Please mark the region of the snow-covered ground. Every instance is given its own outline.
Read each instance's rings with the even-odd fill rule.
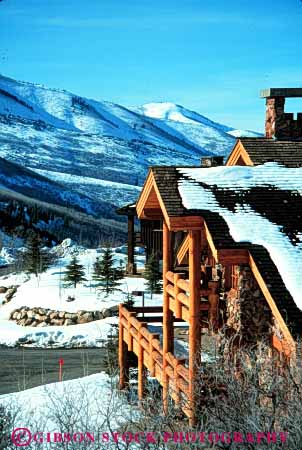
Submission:
[[[55,443],[55,433],[69,433],[72,438],[71,444],[72,448],[82,449],[85,442],[85,448],[117,448],[109,443],[104,444],[103,433],[120,432],[124,426],[134,424],[139,418],[139,411],[123,393],[119,393],[116,388],[116,378],[102,372],[82,378],[45,385],[19,392],[0,396],[0,404],[4,405],[11,413],[14,419],[12,430],[18,428],[26,428],[30,430],[20,439],[19,444],[25,444],[30,438],[29,431],[31,435],[31,444],[40,449],[59,448],[66,448],[64,443]],[[85,439],[80,446],[81,433],[85,435]],[[51,442],[47,442],[47,432],[51,437]],[[38,442],[36,443],[33,436],[37,433]],[[18,439],[17,431],[14,435],[14,440]],[[93,443],[87,433],[95,439]]]
[[[0,266],[10,264],[14,262],[16,254],[16,250],[24,245],[24,243],[23,239],[19,238],[13,237],[0,230],[0,248],[1,246],[0,255]]]
[[[1,305],[6,294],[0,294],[0,344],[12,346],[31,340],[31,345],[40,347],[55,346],[73,347],[77,346],[94,347],[103,346],[108,334],[112,332],[112,324],[117,324],[117,317],[112,317],[84,324],[65,326],[50,326],[42,327],[20,326],[13,321],[9,320],[10,313],[14,310],[23,306],[44,308],[74,313],[80,310],[91,311],[102,310],[126,301],[128,292],[146,290],[144,278],[125,277],[120,283],[120,289],[107,296],[98,290],[92,277],[93,271],[93,265],[97,257],[101,257],[102,249],[86,249],[78,246],[74,246],[70,240],[65,240],[61,245],[53,250],[62,255],[55,264],[37,278],[33,275],[29,276],[23,273],[0,277],[0,286],[8,287],[12,285],[19,285],[17,292],[9,303]],[[78,285],[76,289],[64,287],[64,270],[71,257],[76,252],[80,262],[85,268],[87,281]],[[125,265],[126,257],[126,247],[115,248],[114,258],[116,265]],[[150,295],[146,292],[145,305],[162,305],[162,295],[153,295],[152,301]],[[139,269],[144,267],[144,254],[136,254],[136,262]],[[141,305],[142,297],[133,297],[137,304]],[[69,296],[74,296],[75,300],[71,302],[67,300]]]
[[[144,287],[144,280],[140,278],[126,278],[121,281],[120,286],[120,290],[114,292],[106,297],[105,294],[98,291],[96,282],[92,278],[94,261],[102,254],[97,250],[92,249],[86,250],[82,249],[78,256],[80,262],[85,268],[87,281],[77,285],[76,290],[72,287],[64,287],[64,273],[66,265],[69,263],[71,256],[60,257],[57,263],[42,274],[38,278],[33,275],[27,277],[27,281],[24,282],[24,274],[16,275],[11,276],[5,279],[0,279],[0,283],[4,286],[9,286],[13,284],[21,284],[17,292],[12,300],[0,309],[0,319],[8,319],[10,312],[17,308],[24,306],[46,308],[74,313],[82,309],[89,311],[99,310],[106,307],[107,308],[122,302],[125,298],[126,291],[139,290]],[[115,259],[117,266],[121,260],[123,264],[125,260],[125,255],[120,253],[115,253]],[[69,296],[74,296],[75,300],[71,302],[67,301]],[[6,294],[0,294],[2,297]]]

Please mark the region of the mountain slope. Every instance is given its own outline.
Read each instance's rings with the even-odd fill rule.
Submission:
[[[61,184],[51,180],[44,176],[21,166],[15,163],[10,162],[0,157],[0,186],[1,190],[17,192],[26,196],[46,202],[76,209],[82,212],[96,216],[95,206],[91,200],[85,196],[77,193],[72,193]]]
[[[60,240],[68,237],[72,237],[93,246],[96,241],[105,241],[114,236],[116,242],[121,242],[125,235],[124,227],[118,215],[116,220],[112,220],[112,206],[106,202],[94,201],[93,197],[78,192],[66,184],[60,183],[19,165],[0,158],[0,223],[1,231],[5,230],[15,236],[24,237],[29,228],[37,229],[49,239]]]
[[[162,106],[160,115],[152,113],[156,108],[156,104],[130,109],[112,103],[84,98],[62,90],[50,89],[43,86],[17,81],[0,75],[0,156],[23,167],[35,172],[49,180],[49,185],[45,184],[42,188],[34,177],[31,188],[37,190],[33,197],[38,197],[38,189],[53,190],[53,182],[61,184],[66,195],[66,206],[70,205],[71,199],[79,198],[79,206],[83,206],[87,213],[102,217],[122,219],[114,214],[115,207],[136,200],[149,165],[194,165],[199,164],[201,156],[212,154],[227,155],[234,145],[235,138],[227,134],[234,129],[216,123],[198,114],[176,105],[166,104],[166,111]],[[12,177],[18,180],[17,174]]]
[[[237,130],[231,127],[215,122],[200,114],[185,108],[183,106],[174,104],[169,102],[162,102],[160,103],[150,103],[134,109],[147,117],[157,119],[157,123],[168,123],[170,128],[172,128],[186,136],[190,136],[191,140],[206,150],[213,154],[220,154],[225,155],[228,147],[228,141],[229,137],[254,136],[260,136],[260,134],[249,130]]]

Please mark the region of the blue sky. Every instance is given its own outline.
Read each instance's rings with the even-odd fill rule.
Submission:
[[[80,95],[117,102],[126,105],[134,105],[155,101],[172,101],[197,111],[213,119],[235,127],[262,130],[264,117],[264,101],[259,99],[259,89],[267,87],[302,86],[302,0],[296,0],[139,0],[3,0],[0,4],[0,73],[17,79],[41,83],[51,87],[65,88]],[[290,102],[286,110],[299,108],[299,103]]]

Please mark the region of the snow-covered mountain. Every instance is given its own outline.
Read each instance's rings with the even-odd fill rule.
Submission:
[[[226,154],[226,134],[237,138],[245,136],[248,137],[257,137],[261,134],[248,130],[238,130],[228,126],[215,122],[200,114],[185,108],[183,106],[168,102],[161,102],[159,103],[149,103],[140,107],[132,108],[136,111],[150,118],[159,119],[159,123],[164,122],[168,122],[169,126],[179,132],[186,136],[190,136],[190,139],[203,148],[213,154]]]
[[[235,129],[214,122],[194,112],[170,103],[155,103],[135,108],[128,108],[112,103],[84,98],[63,90],[53,89],[0,76],[0,156],[63,186],[66,191],[72,192],[72,198],[76,198],[76,193],[81,197],[81,206],[89,214],[102,215],[102,206],[105,202],[108,210],[113,211],[115,207],[134,200],[138,195],[149,165],[157,164],[199,165],[201,156],[212,154],[227,155],[234,145],[235,138],[229,134]],[[31,189],[42,189],[35,180]]]

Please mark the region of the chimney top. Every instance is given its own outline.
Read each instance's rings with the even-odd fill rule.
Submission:
[[[298,112],[296,120],[294,114],[285,112],[285,100],[289,97],[302,97],[302,88],[270,88],[260,91],[260,97],[266,99],[266,111],[265,132],[266,138],[289,139],[302,139],[302,113]]]
[[[302,97],[302,88],[269,88],[260,91],[260,98],[267,98],[282,97],[287,98]]]
[[[215,167],[224,165],[223,164],[223,156],[211,156],[209,157],[202,157],[201,160],[201,167],[204,168]]]

